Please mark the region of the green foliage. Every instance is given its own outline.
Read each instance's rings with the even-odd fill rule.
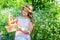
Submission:
[[[26,3],[27,5],[26,1],[22,0],[2,0],[4,1],[0,0],[0,10],[3,8],[9,8],[14,7],[16,9],[21,9],[21,7],[25,5]]]
[[[32,4],[34,8],[34,10],[40,9],[51,8],[52,5],[53,7],[56,3],[56,0],[32,0]]]
[[[32,38],[34,40],[59,40],[60,39],[59,37],[60,33],[59,35],[59,30],[60,26],[59,28],[60,22],[59,24],[57,17],[56,19],[56,14],[57,14],[56,10],[52,11],[53,10],[44,10],[46,11],[42,10],[37,10],[39,11],[35,11],[34,18],[35,22],[35,26],[34,31],[32,34],[33,35]]]

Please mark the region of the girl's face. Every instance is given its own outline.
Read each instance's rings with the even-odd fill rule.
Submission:
[[[23,8],[22,13],[23,16],[27,16],[28,14],[28,13],[27,9]]]

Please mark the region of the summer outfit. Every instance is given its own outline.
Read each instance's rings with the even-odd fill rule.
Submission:
[[[29,18],[26,18],[22,16],[20,16],[16,19],[18,19],[17,24],[18,22],[18,27],[23,30],[25,31],[29,31],[30,29],[30,22],[31,22]],[[23,33],[22,31],[16,31],[15,38],[14,40],[31,40],[30,35],[30,34]]]

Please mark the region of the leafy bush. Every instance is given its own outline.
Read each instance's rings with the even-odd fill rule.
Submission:
[[[48,10],[43,11],[45,10],[37,10],[39,11],[35,11],[34,15],[35,25],[34,30],[32,34],[32,40],[59,40],[60,37],[58,36],[60,35],[59,32],[59,26],[60,24],[57,18],[56,17],[57,12],[56,11]]]

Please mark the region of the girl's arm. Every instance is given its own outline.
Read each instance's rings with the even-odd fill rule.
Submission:
[[[31,21],[30,25],[30,29],[29,34],[31,34],[34,27],[34,25]]]

